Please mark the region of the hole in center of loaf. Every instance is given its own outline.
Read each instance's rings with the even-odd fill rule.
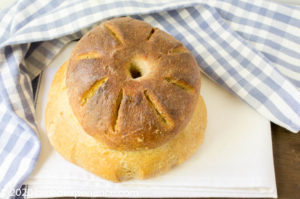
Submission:
[[[147,64],[146,60],[140,58],[136,58],[134,59],[130,62],[129,71],[131,78],[135,79],[145,76],[149,68],[148,64]]]
[[[135,67],[131,67],[130,70],[131,77],[134,79],[141,77],[142,75],[141,71],[137,68]]]

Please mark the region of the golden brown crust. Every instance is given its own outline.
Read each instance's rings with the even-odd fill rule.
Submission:
[[[177,40],[168,34],[144,22],[126,17],[104,22],[84,36],[77,44],[72,53],[67,71],[66,83],[68,96],[74,114],[85,131],[90,135],[115,149],[122,150],[139,150],[161,146],[173,137],[185,127],[190,119],[198,99],[200,87],[200,71],[192,54]]]
[[[132,178],[147,178],[167,171],[176,165],[181,163],[194,153],[201,143],[203,142],[204,132],[206,125],[206,110],[204,102],[200,95],[197,105],[190,121],[185,128],[172,139],[157,148],[153,149],[134,151],[121,151],[112,149],[105,144],[86,133],[83,129],[74,115],[69,103],[67,95],[65,81],[67,62],[59,69],[54,78],[50,90],[45,115],[46,128],[49,139],[54,148],[67,160],[97,175],[109,180],[118,182]]]

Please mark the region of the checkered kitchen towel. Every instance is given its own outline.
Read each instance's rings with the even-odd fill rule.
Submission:
[[[36,133],[37,129],[35,122],[31,82],[63,47],[67,43],[81,37],[92,25],[108,18],[128,15],[148,22],[157,27],[166,31],[184,43],[195,56],[202,70],[211,78],[238,96],[261,114],[270,120],[294,132],[300,131],[300,123],[300,7],[290,6],[264,1],[240,0],[159,0],[126,0],[95,1],[89,0],[84,1],[78,0],[69,1],[53,0],[20,0],[8,8],[0,12],[0,197],[20,186],[32,171],[40,151],[40,143]]]

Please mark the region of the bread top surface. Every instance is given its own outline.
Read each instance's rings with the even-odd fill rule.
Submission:
[[[142,21],[126,17],[109,20],[101,24],[90,31],[76,44],[69,61],[66,78],[66,86],[70,104],[77,119],[87,133],[115,150],[138,150],[158,147],[173,137],[186,126],[192,115],[198,99],[200,87],[200,72],[195,59],[192,55],[178,40],[166,33]]]

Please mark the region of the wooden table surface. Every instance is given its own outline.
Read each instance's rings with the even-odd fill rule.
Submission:
[[[277,186],[278,191],[278,195],[280,199],[300,199],[300,134],[294,134],[274,124],[273,123],[271,127],[272,129],[273,150],[274,158],[275,170]]]

